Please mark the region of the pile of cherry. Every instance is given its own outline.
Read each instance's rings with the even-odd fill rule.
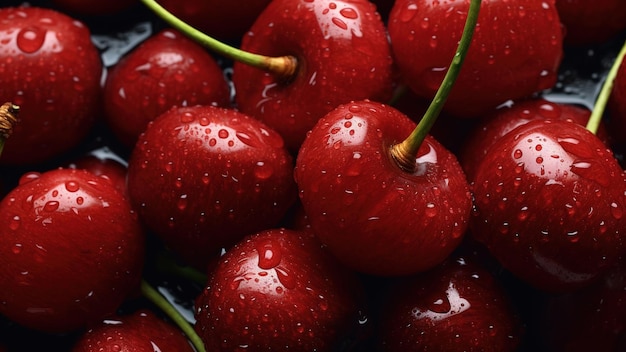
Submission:
[[[0,350],[145,351],[193,351],[197,341],[207,350],[386,351],[616,351],[626,349],[626,178],[621,161],[626,137],[626,63],[615,74],[615,84],[598,94],[626,36],[626,1],[483,0],[470,49],[445,105],[430,105],[447,73],[463,31],[471,1],[405,0],[352,0],[158,1],[162,6],[202,32],[245,51],[223,55],[207,49],[199,32],[180,33],[138,0],[93,1],[41,0],[20,8],[21,1],[0,8],[0,101],[19,105],[18,123],[1,138],[0,182]],[[425,122],[424,115],[440,116]]]

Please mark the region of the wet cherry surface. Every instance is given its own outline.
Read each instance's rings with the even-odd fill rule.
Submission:
[[[564,61],[558,74],[558,81],[554,89],[546,92],[545,97],[550,101],[573,103],[591,108],[604,76],[617,51],[618,40],[607,44],[578,48],[566,48]],[[113,66],[121,56],[151,35],[165,26],[138,4],[115,17],[75,16],[86,22],[92,31],[92,40],[98,48],[105,68]],[[98,152],[123,161],[128,160],[129,152],[127,148],[119,144],[105,125],[98,120],[81,144],[67,154],[38,166],[38,172],[72,162],[84,154],[85,150]],[[26,330],[3,318],[0,324],[0,336],[9,346],[20,350],[37,349],[43,347],[67,351],[77,335],[47,335]],[[155,284],[161,293],[177,307],[189,321],[194,322],[193,298],[201,291],[199,286],[172,276],[147,272],[146,277]],[[287,287],[291,283],[280,269],[281,254],[269,243],[257,245],[254,250],[262,255],[254,265],[274,274],[281,286]],[[505,274],[504,282],[508,284],[508,293],[525,308],[522,315],[526,316],[538,308],[532,303],[534,298],[544,298],[541,294]],[[45,45],[54,38],[38,27],[33,27],[19,33],[17,43],[22,51],[27,52]],[[2,183],[0,189],[2,196],[17,184],[20,176],[32,168],[14,167],[2,169]],[[354,30],[353,14],[344,10],[329,26]],[[139,307],[155,308],[146,302],[139,299],[129,301],[120,311],[132,311]],[[542,338],[531,331],[521,350],[538,351],[539,347],[531,338]],[[433,315],[443,310],[439,305],[418,311]],[[367,281],[375,293],[379,281],[368,277]],[[231,64],[223,59],[220,63],[228,76]],[[52,6],[50,1],[34,0],[30,4]],[[269,171],[259,164],[258,175],[267,175]],[[342,139],[359,137],[350,134],[348,129]],[[578,172],[584,176],[585,165],[579,165]],[[524,219],[526,213],[522,209],[518,218]],[[157,261],[153,253],[147,261]],[[55,208],[55,203],[48,203],[47,208]],[[156,248],[160,248],[160,243],[149,243]],[[66,189],[73,189],[75,184],[69,183]],[[18,246],[11,250],[19,252],[23,249]],[[538,165],[536,158],[527,162]],[[12,221],[11,226],[18,226],[19,221]],[[617,156],[621,158],[622,152],[616,149]],[[16,6],[20,1],[9,1]],[[537,167],[536,171],[541,174],[541,168]],[[455,299],[455,295],[449,295],[450,299]]]

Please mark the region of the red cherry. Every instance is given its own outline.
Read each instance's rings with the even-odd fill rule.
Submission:
[[[117,190],[124,194],[127,194],[126,178],[127,174],[127,169],[126,162],[118,156],[114,154],[107,148],[102,148],[93,151],[90,153],[75,160],[68,165],[69,168],[82,169],[86,170],[96,175],[108,180],[115,186]]]
[[[40,174],[36,173],[25,174],[19,185],[0,202],[0,231],[3,235],[0,244],[0,286],[4,288],[0,292],[0,312],[10,319],[26,327],[47,332],[62,333],[82,328],[114,312],[129,295],[137,290],[144,260],[144,237],[136,217],[125,197],[109,182],[84,170],[68,169],[57,169]]]
[[[0,9],[0,38],[3,44],[0,48],[0,72],[4,72],[0,90],[0,101],[10,101],[20,106],[20,123],[15,126],[14,133],[6,143],[0,162],[7,164],[31,164],[48,160],[75,147],[87,134],[100,110],[100,105],[102,64],[97,50],[91,41],[89,29],[82,23],[54,10],[35,7],[8,7]]]
[[[138,3],[138,0],[109,0],[105,1],[97,0],[52,0],[53,4],[63,10],[82,15],[90,15],[95,16],[112,15],[128,9],[134,4]]]
[[[573,292],[560,295],[554,295],[547,298],[545,307],[538,316],[533,326],[537,329],[540,340],[544,342],[546,350],[578,352],[589,351],[623,351],[626,346],[626,286],[626,267],[623,261],[611,270],[597,283],[589,287]]]
[[[550,102],[542,98],[516,102],[502,107],[485,117],[469,134],[460,154],[460,160],[469,181],[473,180],[476,169],[491,147],[500,138],[515,128],[530,121],[552,119],[572,121],[582,126],[586,126],[591,113],[588,109],[580,106]],[[609,146],[608,133],[602,123],[597,135]]]
[[[79,336],[71,351],[76,352],[108,351],[112,352],[123,351],[144,352],[165,351],[194,352],[186,337],[177,328],[158,317],[152,312],[148,310],[141,310],[128,315],[116,315],[109,317]]]
[[[443,265],[425,274],[404,279],[392,287],[381,307],[380,338],[381,351],[405,351],[409,350],[430,351],[516,351],[521,341],[522,326],[505,291],[501,285],[488,271],[463,257],[455,256],[446,261]]]
[[[337,348],[348,333],[358,326],[362,313],[360,304],[361,298],[361,288],[353,274],[337,264],[334,259],[310,233],[278,229],[272,229],[246,237],[221,258],[216,268],[212,271],[206,288],[196,300],[196,330],[205,343],[208,351],[233,350],[240,348],[271,350],[295,350],[299,351],[332,350]]]
[[[159,3],[165,8],[175,15],[183,20],[190,25],[209,35],[225,40],[234,40],[239,41],[249,29],[257,17],[263,10],[271,0],[236,0],[232,1],[210,0],[188,0],[184,1],[172,0],[160,0]]]
[[[605,43],[626,29],[626,2],[619,0],[601,0],[597,1],[575,0],[555,0],[560,19],[565,29],[565,34],[564,39],[566,44],[583,46],[585,45]]]
[[[210,105],[229,106],[229,88],[218,64],[203,48],[174,30],[166,29],[149,38],[115,65],[109,73],[104,90],[104,100],[107,121],[115,134],[126,146],[132,147],[149,122],[172,107],[178,106]]]
[[[415,172],[407,172],[401,169],[391,157],[391,148],[393,144],[406,138],[415,129],[415,123],[394,108],[374,102],[362,101],[342,105],[324,116],[311,131],[303,144],[297,159],[295,173],[302,203],[313,231],[342,262],[359,271],[377,275],[404,275],[427,270],[442,262],[462,240],[470,214],[471,202],[467,181],[455,157],[431,137],[427,137],[414,160],[416,167]]]
[[[279,222],[297,197],[293,174],[293,162],[280,136],[261,122],[234,110],[209,106],[197,106],[184,108],[175,108],[161,115],[151,123],[139,140],[129,160],[128,181],[129,195],[143,222],[186,262],[204,271],[210,258],[218,254],[222,248],[232,246],[244,236],[273,226]]]
[[[624,244],[621,235],[626,220],[624,216],[626,181],[621,168],[610,151],[597,137],[580,125],[568,121],[550,120],[535,120],[518,127],[499,139],[490,149],[477,169],[473,186],[475,213],[471,220],[472,234],[487,246],[504,267],[529,284],[542,290],[559,291],[573,290],[589,284],[615,263],[618,257],[624,253]]]
[[[516,100],[551,87],[556,83],[556,74],[563,55],[561,27],[557,11],[552,2],[542,0],[506,1],[482,1],[476,30],[463,68],[443,110],[455,116],[470,117],[479,116],[510,99]],[[408,0],[397,0],[391,12],[388,27],[395,60],[403,81],[418,95],[431,100],[439,87],[461,35],[470,1]]]
[[[341,1],[331,0],[273,0],[260,15],[242,41],[241,50],[272,56],[294,55],[298,62],[295,74],[287,82],[268,73],[240,62],[235,63],[233,69],[233,81],[236,91],[236,102],[242,111],[264,122],[282,135],[288,148],[295,152],[305,138],[306,132],[314,126],[318,119],[341,103],[346,103],[352,100],[369,99],[385,102],[391,95],[392,81],[392,62],[390,49],[384,25],[373,4],[362,0]]]

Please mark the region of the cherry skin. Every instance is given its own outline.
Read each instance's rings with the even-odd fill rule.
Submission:
[[[128,180],[129,196],[143,222],[175,253],[184,261],[205,272],[209,259],[219,254],[222,248],[232,246],[244,236],[277,225],[298,196],[293,178],[293,160],[284,146],[282,138],[274,131],[261,122],[234,110],[209,106],[197,106],[172,109],[155,119],[140,138],[129,159]]]
[[[224,2],[220,0],[189,0],[185,1],[171,0],[160,0],[159,2],[162,6],[187,23],[207,34],[223,40],[232,41],[240,41],[258,16],[270,2],[270,0],[237,0]]]
[[[122,193],[127,195],[127,183],[126,185],[127,169],[126,162],[107,148],[101,148],[92,151],[89,153],[74,160],[66,166],[70,168],[81,169],[86,170],[96,175],[108,180]]]
[[[622,351],[626,346],[626,286],[626,263],[622,260],[618,265],[610,270],[600,281],[589,287],[569,293],[547,297],[545,307],[538,316],[533,326],[537,328],[539,337],[545,344],[546,350],[580,352],[593,350],[598,351]]]
[[[2,269],[0,273],[0,283],[4,289],[0,293],[0,312],[10,319],[25,327],[51,333],[64,333],[77,330],[97,321],[114,312],[124,300],[137,290],[143,266],[145,246],[144,236],[139,223],[127,200],[109,181],[84,170],[68,169],[56,169],[42,173],[26,173],[17,186],[0,202],[0,261]]]
[[[571,121],[585,127],[592,112],[587,109],[576,105],[554,103],[541,98],[516,102],[498,109],[481,120],[479,124],[469,133],[460,154],[460,160],[469,181],[473,180],[476,169],[486,154],[489,148],[501,137],[515,128],[532,120],[558,119]],[[597,134],[605,143],[609,145],[608,133],[603,123]]]
[[[58,6],[61,10],[79,15],[88,15],[95,16],[112,15],[123,11],[138,3],[138,0],[110,0],[106,1],[94,0],[52,0],[55,6]]]
[[[566,44],[581,46],[604,43],[613,38],[626,29],[626,2],[619,0],[602,0],[598,1],[574,0],[556,0],[556,7],[558,11],[560,19],[565,29],[565,33],[564,40]]]
[[[392,59],[384,25],[373,4],[362,0],[339,1],[331,0],[280,0],[271,2],[259,16],[242,41],[241,50],[271,56],[294,55],[298,62],[297,73],[287,82],[270,74],[237,61],[233,67],[233,81],[236,91],[235,101],[241,111],[263,121],[282,135],[288,148],[295,153],[304,139],[307,131],[313,127],[318,119],[341,103],[346,103],[352,100],[369,99],[385,102],[391,96],[392,82]]]
[[[453,256],[440,266],[424,274],[402,279],[391,288],[382,304],[379,337],[380,351],[405,351],[409,350],[430,351],[516,351],[521,341],[522,326],[505,291],[499,282],[485,269],[465,257]]]
[[[104,93],[106,120],[116,136],[128,147],[134,146],[140,133],[144,131],[148,123],[173,106],[215,105],[227,107],[230,103],[230,94],[228,85],[218,64],[203,48],[174,30],[165,29],[146,40],[114,66],[107,77]]]
[[[208,351],[235,350],[244,346],[253,350],[274,350],[323,351],[336,349],[352,330],[359,327],[359,320],[363,319],[360,302],[362,298],[361,287],[354,274],[338,264],[311,233],[280,229],[270,229],[245,238],[220,258],[216,268],[212,271],[207,285],[196,301],[196,328]]]
[[[561,25],[553,2],[540,0],[508,1],[482,1],[478,22],[469,51],[461,72],[443,110],[458,117],[478,117],[508,100],[517,100],[552,87],[557,81],[557,73],[563,54]],[[395,2],[389,18],[388,29],[395,60],[403,83],[410,87],[418,96],[431,100],[446,73],[449,61],[453,56],[463,28],[470,1],[400,0]]]
[[[405,275],[427,270],[442,262],[460,243],[466,229],[471,207],[469,187],[456,157],[431,137],[427,137],[415,158],[416,171],[412,173],[403,171],[392,158],[390,151],[393,144],[406,138],[415,129],[415,123],[406,116],[390,106],[368,101],[360,101],[339,106],[321,119],[308,135],[297,157],[295,174],[301,200],[312,230],[338,259],[357,271],[375,275]]]
[[[0,72],[4,72],[0,93],[0,101],[10,101],[20,106],[20,123],[15,126],[13,135],[6,143],[0,162],[4,164],[33,164],[48,160],[70,150],[85,138],[100,110],[102,64],[97,50],[91,41],[89,29],[82,23],[54,10],[35,7],[8,7],[0,9],[0,38],[4,44],[0,48]]]
[[[561,292],[574,290],[590,284],[615,263],[618,257],[624,253],[624,244],[621,236],[626,220],[624,216],[626,181],[621,168],[609,149],[594,135],[583,127],[573,122],[556,120],[535,120],[518,127],[499,139],[488,152],[477,169],[473,188],[475,212],[471,219],[471,233],[478,241],[482,242],[506,269],[535,288],[542,290]]]
[[[116,315],[109,317],[80,335],[77,341],[72,347],[71,352],[89,352],[94,351],[111,352],[128,351],[141,352],[170,351],[191,352],[195,351],[189,343],[186,337],[177,328],[158,317],[151,311],[143,309],[128,315]]]

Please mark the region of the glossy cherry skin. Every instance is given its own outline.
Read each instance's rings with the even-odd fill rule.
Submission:
[[[368,1],[360,0],[337,1],[333,0],[280,0],[271,2],[244,37],[241,46],[243,50],[271,56],[294,55],[299,62],[295,77],[287,82],[280,81],[270,74],[242,63],[235,63],[233,69],[233,81],[236,91],[235,101],[242,111],[264,122],[281,134],[290,150],[296,152],[304,139],[307,131],[313,127],[318,119],[338,105],[352,100],[369,99],[384,102],[391,97],[392,81],[392,58],[385,27],[373,4]]]
[[[102,64],[97,50],[91,41],[89,29],[82,23],[54,10],[35,7],[9,7],[0,9],[0,40],[3,44],[0,48],[0,72],[3,76],[0,92],[0,101],[9,101],[20,106],[20,120],[6,144],[0,162],[4,164],[33,164],[48,160],[70,150],[85,138],[100,110]]]
[[[277,225],[298,196],[293,178],[293,160],[284,146],[282,138],[274,131],[261,122],[234,110],[209,106],[197,106],[172,109],[155,119],[140,138],[129,160],[128,181],[129,196],[143,222],[175,253],[188,263],[204,271],[210,258],[220,253],[222,248],[232,246],[244,236]]]
[[[537,289],[561,292],[570,291],[590,284],[615,263],[618,257],[624,253],[622,234],[626,219],[624,215],[626,180],[621,168],[609,149],[594,135],[580,125],[568,121],[535,120],[518,127],[499,139],[488,152],[477,169],[473,188],[475,212],[471,220],[472,235],[486,246],[505,268]]]
[[[107,148],[96,149],[87,154],[76,159],[67,165],[68,168],[82,169],[86,170],[96,175],[108,180],[122,193],[127,195],[127,186],[126,182],[127,172],[127,162]]]
[[[565,34],[564,39],[566,44],[579,46],[597,44],[603,43],[613,38],[626,29],[626,2],[619,0],[602,0],[598,1],[576,0],[556,0],[556,7],[558,11],[560,19],[565,29]]]
[[[479,124],[469,134],[460,153],[460,160],[469,181],[473,180],[476,169],[492,145],[496,143],[498,139],[515,128],[528,122],[534,120],[554,119],[571,121],[583,126],[587,125],[591,112],[587,109],[577,105],[564,104],[551,102],[541,98],[516,102],[506,106],[501,107],[481,120]],[[602,123],[597,134],[608,146],[609,138],[605,127]]]
[[[405,139],[415,129],[415,123],[406,116],[390,106],[368,101],[362,101],[341,105],[323,117],[308,135],[297,157],[295,174],[301,200],[312,230],[338,259],[356,271],[376,275],[405,275],[427,270],[442,262],[460,243],[466,229],[471,207],[471,199],[468,184],[455,156],[428,135],[415,158],[416,172],[404,172],[391,157],[391,146]]]
[[[141,352],[170,351],[191,352],[195,351],[181,331],[173,325],[156,316],[153,312],[144,309],[127,315],[114,315],[109,317],[80,335],[71,350],[73,352],[115,352],[128,351]]]
[[[523,330],[521,323],[504,289],[494,276],[482,267],[464,257],[453,256],[440,266],[424,274],[402,279],[391,288],[382,304],[379,335],[380,351],[491,351],[495,352],[516,351],[520,343]]]
[[[317,351],[335,350],[352,330],[359,327],[359,320],[363,319],[361,286],[352,272],[348,271],[337,262],[310,233],[281,229],[271,229],[246,237],[219,259],[216,269],[212,270],[207,286],[196,300],[196,328],[208,351],[248,349],[257,350],[279,350]]]
[[[184,1],[172,0],[160,0],[159,3],[169,11],[189,24],[209,35],[227,41],[240,41],[258,16],[272,0],[235,0],[226,2],[221,0],[188,0]]]
[[[143,266],[145,246],[144,236],[138,220],[126,198],[108,181],[84,170],[68,169],[55,169],[41,174],[35,173],[25,174],[20,183],[0,202],[0,285],[4,288],[0,292],[0,312],[22,326],[46,332],[63,333],[77,330],[97,321],[114,312],[129,295],[137,290]]]
[[[532,325],[538,329],[539,340],[544,342],[546,350],[555,351],[581,352],[586,351],[623,351],[626,345],[626,268],[624,260],[610,270],[600,281],[589,287],[567,294],[548,296],[544,308]]]
[[[106,1],[94,0],[52,0],[55,6],[57,6],[64,11],[70,12],[79,15],[86,15],[97,16],[112,15],[128,9],[135,4],[139,3],[139,0],[110,0]]]
[[[461,72],[443,109],[454,116],[467,117],[480,116],[508,100],[516,100],[551,87],[556,83],[557,71],[563,55],[561,26],[553,0],[528,0],[516,1],[495,0],[482,2],[475,33]],[[394,56],[402,80],[420,97],[432,99],[441,83],[460,40],[469,7],[470,0],[443,1],[435,0],[400,0],[395,2],[389,18],[388,28]]]
[[[151,37],[126,56],[111,69],[107,77],[104,93],[106,120],[116,136],[128,147],[134,146],[140,133],[144,131],[150,121],[174,106],[215,105],[227,107],[230,103],[230,91],[221,69],[213,57],[200,46],[174,30],[165,29]]]

